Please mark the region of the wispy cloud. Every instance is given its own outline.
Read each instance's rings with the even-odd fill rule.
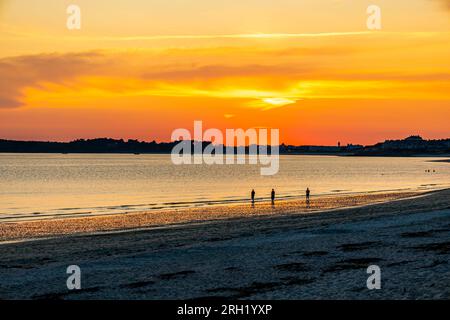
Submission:
[[[26,105],[37,95],[41,105],[54,98],[63,105],[71,99],[80,97],[94,101],[107,97],[204,97],[222,99],[245,99],[243,106],[260,108],[264,110],[293,104],[303,99],[376,98],[404,98],[417,97],[448,98],[449,73],[445,70],[439,72],[423,71],[411,73],[407,67],[404,72],[388,72],[368,67],[365,63],[355,66],[353,55],[359,52],[353,47],[337,48],[331,46],[310,48],[300,47],[263,49],[251,47],[239,48],[228,48],[224,47],[126,51],[95,51],[79,53],[29,55],[0,59],[0,108],[15,108]]]
[[[437,0],[441,2],[444,7],[448,10],[450,10],[450,0]]]
[[[203,40],[226,39],[268,39],[266,40],[275,39],[306,38],[342,37],[349,36],[355,36],[371,34],[373,32],[367,31],[352,31],[348,32],[332,32],[310,33],[251,33],[229,34],[180,34],[158,35],[140,35],[118,36],[77,36],[77,40],[82,41],[104,41],[108,42],[139,41],[176,40]],[[73,37],[66,37],[59,35],[48,34],[19,31],[9,26],[2,26],[2,32],[19,37],[23,37],[47,39],[54,38],[60,40],[69,39],[73,39]]]
[[[106,63],[101,61],[99,53],[93,52],[85,52],[87,53],[53,54],[47,54],[24,56],[0,59],[0,107],[5,108],[17,107],[22,105],[23,90],[28,87],[40,87],[41,84],[47,82],[62,83],[75,77],[92,71],[97,66]]]
[[[131,41],[154,40],[193,40],[200,39],[204,40],[213,39],[275,39],[298,38],[308,38],[350,36],[370,34],[370,31],[360,31],[358,32],[337,32],[315,33],[260,33],[238,34],[223,34],[191,35],[152,35],[146,36],[104,37],[98,37],[97,40],[110,41]]]
[[[450,0],[425,0],[429,3],[433,5],[434,4],[440,5],[441,8],[445,10],[449,10],[450,12]]]

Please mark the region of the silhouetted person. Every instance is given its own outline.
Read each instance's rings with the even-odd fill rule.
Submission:
[[[308,208],[310,204],[310,190],[308,187],[306,190],[306,202]]]
[[[251,201],[253,205],[255,201],[255,193],[254,188],[251,192]]]
[[[272,189],[271,194],[271,199],[272,205],[274,205],[275,197],[275,191],[276,190]]]

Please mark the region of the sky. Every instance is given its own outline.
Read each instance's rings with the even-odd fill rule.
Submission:
[[[193,120],[202,120],[204,128],[272,128],[279,129],[281,142],[289,144],[367,144],[419,134],[428,139],[450,138],[450,0],[270,0],[113,0],[0,0],[0,139],[67,141],[80,138],[108,137],[130,139],[169,141],[173,130],[180,128],[193,129]],[[77,4],[81,10],[81,30],[67,30],[67,6]],[[366,25],[368,6],[374,4],[381,8],[381,30],[369,30]]]

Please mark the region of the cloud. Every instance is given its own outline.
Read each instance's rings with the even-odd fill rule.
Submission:
[[[23,106],[56,106],[92,104],[103,99],[108,99],[140,97],[201,97],[245,100],[243,105],[263,108],[268,106],[272,108],[293,104],[301,99],[330,98],[404,97],[410,94],[409,84],[421,89],[422,96],[436,94],[437,98],[449,96],[443,92],[450,79],[450,74],[444,70],[440,72],[412,72],[408,69],[392,73],[382,70],[367,68],[366,64],[355,65],[355,53],[361,53],[350,46],[340,49],[332,46],[307,48],[298,46],[277,48],[240,47],[186,48],[159,50],[100,51],[62,54],[43,54],[13,57],[0,59],[0,108],[17,108]]]
[[[25,104],[26,93],[27,89],[53,90],[57,85],[59,89],[70,89],[74,90],[89,89],[115,94],[157,95],[178,96],[199,94],[199,96],[212,94],[220,96],[218,85],[228,81],[227,86],[233,86],[236,79],[241,79],[240,83],[249,82],[243,86],[251,87],[251,82],[274,88],[285,85],[282,79],[289,75],[296,78],[312,72],[312,66],[291,65],[273,62],[272,58],[278,59],[280,55],[290,57],[296,53],[283,50],[263,52],[247,48],[243,50],[226,48],[204,49],[169,50],[161,51],[114,51],[108,52],[104,51],[60,54],[43,54],[13,57],[0,59],[0,108],[16,108]],[[249,59],[259,57],[261,63],[235,63],[232,58],[245,56]],[[296,55],[311,55],[309,51],[305,53],[299,51]],[[275,84],[271,77],[279,77]]]
[[[214,34],[192,35],[164,35],[142,36],[109,37],[89,38],[93,40],[112,41],[139,41],[162,40],[197,40],[201,39],[205,40],[216,39],[281,39],[304,38],[342,37],[345,36],[366,35],[371,33],[368,31],[357,31],[353,32],[333,32],[311,33],[258,33],[236,34]]]
[[[97,67],[102,64],[100,53],[90,52],[85,53],[55,54],[48,54],[24,56],[0,59],[0,108],[13,108],[22,105],[23,93],[23,89],[31,87],[40,87],[44,82],[62,83],[78,76],[92,71]]]
[[[438,0],[447,10],[450,10],[450,0]],[[435,0],[433,0],[435,1],[437,0]]]
[[[239,77],[250,77],[274,75],[283,75],[288,74],[292,75],[297,74],[301,74],[305,72],[310,72],[313,70],[307,67],[303,68],[300,68],[287,65],[262,65],[251,64],[247,65],[236,66],[210,65],[197,67],[193,67],[186,69],[179,69],[160,72],[152,72],[146,73],[142,76],[147,79],[166,80],[170,81],[179,80],[208,80],[216,78]]]

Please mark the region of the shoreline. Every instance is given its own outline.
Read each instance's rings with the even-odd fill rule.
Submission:
[[[72,213],[53,213],[45,212],[41,213],[11,214],[3,214],[7,217],[0,217],[0,224],[5,223],[12,223],[38,221],[93,217],[106,217],[115,215],[119,215],[139,213],[148,213],[191,209],[198,208],[213,208],[238,205],[245,205],[249,203],[249,198],[231,198],[233,199],[223,200],[186,201],[155,204],[156,208],[148,208],[129,211],[105,213],[82,212]],[[354,191],[342,190],[330,191],[313,195],[310,199],[318,199],[330,197],[338,197],[364,195],[394,193],[415,192],[419,193],[426,192],[432,192],[447,189],[450,185],[444,185],[424,185],[414,188],[407,188],[361,191]],[[294,201],[304,200],[304,196],[296,195],[277,196],[277,202]],[[261,198],[256,198],[255,205],[270,202],[270,197],[263,197]],[[113,211],[121,207],[139,207],[143,205],[119,205],[111,208],[111,206],[105,206],[105,208],[109,208]],[[98,207],[94,208],[74,208],[72,209],[85,210],[98,209],[103,207]],[[64,208],[62,209],[53,209],[50,211],[63,211],[68,209]]]
[[[439,192],[439,190],[425,191],[405,191],[392,192],[371,192],[346,195],[330,195],[311,198],[311,202],[308,207],[305,200],[293,199],[287,199],[276,201],[274,207],[268,201],[256,202],[253,207],[250,203],[236,203],[190,208],[155,210],[122,214],[91,216],[71,217],[39,220],[4,222],[0,223],[0,244],[6,243],[72,236],[77,235],[90,235],[110,233],[129,232],[140,230],[146,230],[154,228],[165,228],[189,224],[202,224],[215,221],[234,219],[245,219],[257,217],[268,217],[272,216],[321,214],[336,210],[343,210],[422,196],[432,193]]]
[[[123,215],[159,212],[186,210],[192,209],[215,208],[249,204],[250,200],[247,198],[233,198],[229,199],[184,201],[155,204],[155,208],[144,208],[135,210],[119,212],[113,212],[118,208],[142,207],[138,204],[99,207],[91,208],[70,208],[74,210],[85,210],[88,212],[62,213],[50,213],[50,211],[64,211],[68,208],[58,209],[52,209],[48,212],[38,212],[19,214],[2,214],[7,217],[0,216],[0,225],[6,223],[32,222],[57,220],[77,218],[102,217],[106,217],[118,215]],[[418,187],[410,187],[394,189],[373,190],[363,191],[337,190],[311,195],[311,200],[326,198],[379,194],[402,193],[408,192],[415,193],[422,193],[433,192],[450,188],[450,184],[441,185],[422,185]],[[306,197],[303,195],[290,195],[277,196],[276,203],[282,203],[288,201],[300,201]],[[255,199],[255,205],[262,204],[270,202],[270,196]],[[98,209],[101,208],[109,208],[111,213],[99,213],[86,210]]]
[[[249,220],[253,218],[267,218],[286,217],[290,216],[295,217],[295,214],[287,214],[273,215],[269,214],[250,217],[250,216],[230,218],[219,219],[189,222],[174,224],[159,225],[137,228],[120,229],[107,231],[96,231],[88,233],[78,233],[62,235],[59,237],[64,237],[64,239],[82,236],[82,237],[101,236],[118,235],[128,233],[142,232],[160,230],[165,230],[186,227],[204,227],[210,224],[232,221],[243,220]],[[338,211],[343,211],[351,209],[361,209],[382,204],[386,204],[404,200],[410,200],[425,197],[429,192],[413,196],[391,200],[376,202],[353,206],[344,207],[340,207],[329,209],[308,212],[303,215],[332,213]],[[58,238],[58,235],[51,237],[29,238],[14,240],[6,240],[4,241],[0,240],[0,246],[6,244],[17,244],[31,242],[50,240]],[[302,213],[297,214],[301,215]]]
[[[431,158],[429,157],[444,158],[450,158],[450,153],[375,153],[356,153],[353,151],[338,151],[336,152],[280,152],[279,155],[288,156],[290,155],[295,156],[325,156],[348,157],[385,157],[389,158],[396,157],[403,158],[416,157]],[[47,154],[54,155],[82,155],[86,154],[99,155],[133,155],[137,156],[144,155],[171,155],[171,152],[135,152],[131,151],[127,152],[100,152],[82,151],[78,152],[44,151],[39,152],[33,151],[8,151],[0,150],[0,154],[38,154],[43,155]],[[323,146],[327,148],[331,146]]]

